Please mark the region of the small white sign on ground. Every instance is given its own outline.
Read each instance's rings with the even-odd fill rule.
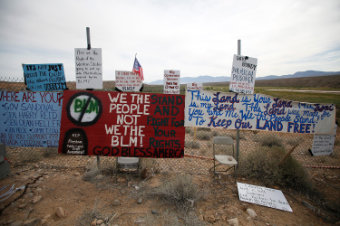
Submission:
[[[199,83],[193,82],[192,83],[188,83],[187,85],[187,89],[190,90],[203,90],[203,83]]]
[[[143,84],[143,82],[137,73],[130,71],[115,71],[115,87],[121,91],[126,92],[139,92]]]
[[[102,52],[101,48],[92,48],[89,50],[85,48],[75,48],[75,58],[76,80],[76,89],[103,89],[102,74]]]
[[[163,93],[166,94],[180,94],[180,71],[178,70],[164,70],[164,86]]]
[[[337,126],[336,125],[334,130],[335,130],[333,135],[319,134],[315,134],[313,140],[312,150],[313,156],[316,156],[329,155],[333,152]]]
[[[246,202],[256,204],[273,208],[290,212],[294,212],[293,211],[290,206],[282,192],[282,191],[265,187],[264,187],[237,182],[237,185],[239,197],[240,200]]]
[[[234,55],[232,68],[231,75],[231,79],[229,87],[229,90],[237,93],[252,94],[254,93],[255,79],[256,76],[257,60],[256,58],[247,57],[247,56]]]

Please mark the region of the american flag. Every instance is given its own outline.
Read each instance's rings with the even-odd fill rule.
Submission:
[[[135,58],[135,59],[133,67],[133,72],[137,73],[142,81],[144,80],[143,74],[143,70],[142,67],[136,57]]]

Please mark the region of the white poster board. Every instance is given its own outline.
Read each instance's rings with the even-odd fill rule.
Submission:
[[[255,58],[248,57],[246,56],[234,55],[233,60],[233,62],[231,74],[231,79],[229,87],[229,90],[238,93],[253,94],[254,92],[255,81],[257,64],[257,59]]]
[[[188,83],[187,86],[187,90],[203,90],[203,83],[199,83],[193,82],[192,83]]]
[[[89,50],[85,48],[75,48],[75,58],[76,80],[76,89],[103,89],[102,74],[102,52],[101,48],[92,48]]]
[[[121,91],[126,92],[139,92],[142,86],[143,82],[138,74],[134,72],[130,71],[115,71],[115,87]]]
[[[163,93],[166,94],[180,94],[180,71],[178,70],[164,70],[164,86]]]
[[[312,150],[313,156],[316,156],[329,155],[333,152],[335,139],[336,137],[336,132],[337,126],[335,126],[334,133],[334,134],[329,135],[319,134],[315,134],[313,140]]]
[[[273,208],[290,212],[294,212],[293,211],[290,206],[282,192],[282,191],[265,187],[252,185],[248,184],[242,183],[237,182],[237,185],[239,197],[240,201],[256,204]]]

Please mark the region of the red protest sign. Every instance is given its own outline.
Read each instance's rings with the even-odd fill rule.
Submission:
[[[184,95],[171,95],[148,93],[131,93],[115,92],[93,91],[77,91],[64,91],[63,109],[62,114],[59,145],[58,153],[89,155],[124,156],[135,157],[176,158],[183,157],[184,153],[184,140],[185,136],[184,119]]]

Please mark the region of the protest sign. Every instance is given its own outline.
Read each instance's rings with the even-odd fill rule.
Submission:
[[[290,206],[282,192],[282,191],[265,187],[252,185],[248,184],[242,183],[237,182],[237,185],[239,197],[240,200],[246,202],[256,204],[273,208],[290,212],[294,212],[293,211]]]
[[[64,95],[60,137],[59,146],[59,153],[132,157],[175,158],[183,157],[184,153],[184,139],[185,135],[184,120],[184,95],[170,95],[147,93],[137,93],[90,91],[82,92],[76,91],[65,91]]]
[[[85,48],[75,48],[75,60],[76,82],[76,89],[103,89],[102,74],[102,52],[101,48],[92,48],[89,50]]]
[[[188,83],[187,86],[187,90],[203,90],[203,85],[202,83],[198,83],[194,82],[192,83]]]
[[[255,58],[248,57],[246,56],[234,55],[232,68],[231,75],[231,79],[229,87],[229,90],[235,92],[239,93],[252,94],[254,93],[255,78],[256,74],[257,63],[257,59]]]
[[[1,142],[10,146],[33,147],[54,147],[58,146],[60,128],[61,112],[63,94],[59,92],[32,92],[4,91],[0,91],[0,134]]]
[[[334,133],[329,135],[321,134],[316,134],[314,135],[312,149],[311,149],[313,156],[316,156],[329,155],[333,152],[336,135],[337,126],[335,126],[334,131]]]
[[[139,92],[143,84],[143,82],[138,74],[134,72],[128,71],[115,71],[115,78],[116,76],[115,83],[115,87],[119,90],[125,92]]]
[[[163,93],[166,94],[180,94],[180,71],[178,70],[164,70],[164,86]]]
[[[63,66],[63,64],[23,64],[24,77],[26,85],[28,90],[33,91],[61,91],[67,89],[66,84]]]
[[[185,126],[210,127],[232,129],[257,130],[309,134],[328,134],[333,133],[333,129],[335,118],[335,104],[317,104],[303,103],[276,98],[260,94],[255,94],[251,95],[234,93],[227,93],[193,90],[187,90],[185,105]]]

